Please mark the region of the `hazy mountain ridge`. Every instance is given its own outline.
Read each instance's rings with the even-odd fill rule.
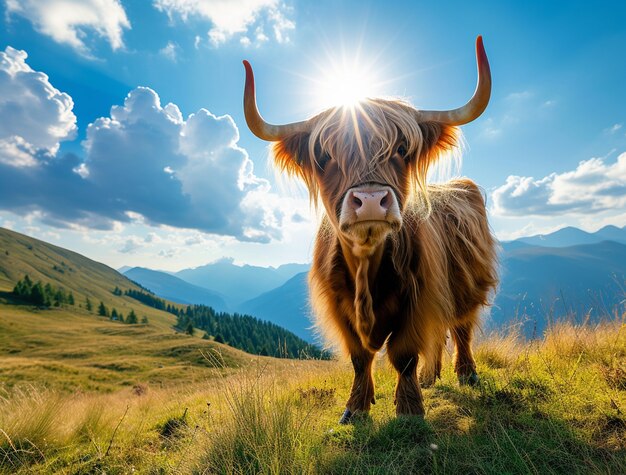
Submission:
[[[191,269],[185,269],[175,273],[174,275],[194,285],[205,288],[225,296],[226,302],[231,308],[236,308],[244,302],[280,286],[296,274],[309,268],[309,264],[287,264],[277,267],[263,267],[247,265],[239,266],[234,264],[232,259],[222,259],[215,262]]]
[[[576,228],[565,228],[550,234],[518,239],[500,244],[501,283],[485,326],[500,325],[515,320],[529,319],[525,332],[542,331],[548,318],[559,317],[574,312],[585,315],[589,312],[594,319],[611,310],[624,299],[624,275],[626,271],[626,228],[607,226],[593,233],[589,233]],[[229,298],[236,301],[250,288],[258,290],[258,279],[266,279],[263,285],[279,282],[276,286],[256,296],[251,295],[233,308],[280,325],[311,342],[314,336],[308,299],[306,276],[308,265],[285,265],[276,269],[251,266],[235,266],[229,259],[175,274],[202,279],[208,287],[221,282],[226,291],[234,283],[239,283],[237,296]],[[302,269],[289,279],[276,277],[282,270]],[[223,268],[225,275],[219,274]],[[575,245],[564,246],[569,242]]]
[[[575,227],[568,227],[562,228],[552,233],[542,235],[542,234],[526,237],[519,238],[513,242],[520,242],[537,246],[554,247],[565,247],[574,246],[582,244],[593,244],[608,240],[626,244],[626,226],[621,228],[612,225],[608,225],[596,231],[591,233]]]
[[[497,326],[515,320],[529,320],[524,326],[524,331],[527,335],[545,330],[548,319],[574,315],[581,320],[588,315],[594,321],[611,314],[614,308],[621,305],[624,299],[624,284],[626,277],[626,244],[610,241],[603,241],[598,243],[577,245],[568,247],[550,247],[530,246],[516,247],[503,253],[501,257],[500,286],[492,309],[489,324]]]
[[[134,267],[125,271],[124,275],[148,289],[157,295],[173,302],[184,304],[201,304],[213,307],[216,311],[228,311],[229,309],[224,297],[218,293],[189,283],[173,275],[163,272],[140,267]]]
[[[238,308],[241,313],[249,314],[275,323],[291,331],[307,341],[314,341],[316,332],[312,329],[313,323],[310,307],[308,303],[309,297],[307,280],[308,272],[301,272],[290,279],[282,285],[257,297],[242,303]]]

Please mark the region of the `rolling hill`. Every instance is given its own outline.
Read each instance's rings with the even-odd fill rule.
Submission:
[[[251,358],[259,358],[209,338],[203,331],[196,331],[194,336],[175,330],[173,326],[192,315],[187,309],[157,298],[111,268],[79,254],[0,227],[0,368],[0,386],[5,382],[50,386],[67,391],[84,390],[109,391],[122,385],[179,383],[205,380],[223,372],[222,368],[234,368],[248,363]],[[72,292],[76,303],[47,308],[35,306],[12,294],[12,288],[26,275],[36,281]],[[216,322],[231,325],[231,338],[241,338],[232,331],[242,331],[237,325],[240,318],[249,337],[263,335],[270,339],[283,329],[269,330],[267,323],[221,313],[214,315]],[[147,324],[124,324],[96,314],[99,301],[103,303],[109,312],[115,309],[126,316],[133,310],[139,319],[147,317]],[[294,335],[289,334],[290,344],[311,348]],[[277,349],[287,336],[283,334],[268,347]],[[138,294],[147,305],[125,293]],[[87,298],[92,302],[93,310],[87,310]],[[163,311],[168,307],[179,316]]]
[[[87,296],[96,306],[100,300],[109,307],[114,308],[126,314],[132,309],[139,315],[147,315],[152,325],[169,330],[175,321],[174,317],[167,313],[148,307],[126,296],[113,295],[112,291],[117,287],[123,289],[142,290],[136,284],[110,267],[74,252],[0,227],[0,291],[11,292],[17,281],[28,275],[34,281],[40,280],[74,293],[77,308],[83,307]]]
[[[140,267],[136,267],[128,269],[124,273],[125,276],[138,283],[161,297],[176,303],[187,304],[201,304],[210,306],[219,311],[228,311],[228,307],[222,295],[204,288],[193,285],[173,275],[167,273]]]

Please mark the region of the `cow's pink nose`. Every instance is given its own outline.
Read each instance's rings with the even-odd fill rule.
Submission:
[[[380,191],[351,191],[348,197],[348,203],[351,209],[356,213],[357,221],[378,220],[384,220],[391,203],[389,196],[389,191],[384,190]]]

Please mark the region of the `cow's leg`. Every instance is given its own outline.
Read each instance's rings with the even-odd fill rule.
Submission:
[[[374,392],[374,383],[372,375],[372,364],[375,353],[364,348],[359,337],[347,320],[339,321],[339,326],[345,345],[350,355],[354,371],[354,378],[350,395],[346,404],[346,408],[342,416],[339,421],[340,424],[348,424],[354,414],[369,412],[371,404],[375,403]]]
[[[361,351],[352,353],[351,356],[354,372],[354,378],[349,399],[346,404],[346,409],[339,422],[342,424],[348,423],[354,414],[369,412],[371,404],[375,402],[374,395],[374,384],[372,376],[372,365],[374,354],[364,349]]]
[[[398,378],[396,388],[394,401],[397,415],[424,415],[424,409],[422,396],[418,381],[417,374],[418,354],[407,350],[405,346],[391,339],[388,344],[388,352],[389,358],[393,366],[398,372]]]
[[[473,355],[471,346],[473,335],[473,330],[475,323],[477,311],[472,316],[464,318],[460,324],[451,330],[456,349],[454,357],[454,367],[460,384],[476,385],[480,380],[476,371],[476,364]]]
[[[437,342],[433,355],[433,361],[426,361],[420,373],[420,382],[423,387],[431,387],[436,381],[436,379],[441,379],[441,373],[443,354],[445,343],[445,336],[442,340]]]

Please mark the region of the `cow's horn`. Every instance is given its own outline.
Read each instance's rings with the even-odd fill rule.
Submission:
[[[308,123],[304,121],[281,125],[274,125],[266,122],[259,113],[256,103],[254,76],[251,65],[245,59],[243,62],[246,72],[246,77],[244,93],[244,108],[245,118],[249,128],[256,136],[263,140],[270,141],[278,141],[290,135],[300,132],[306,131]]]
[[[491,76],[490,69],[486,53],[483,45],[482,36],[478,36],[476,42],[476,51],[478,75],[478,80],[476,89],[472,98],[463,106],[454,110],[442,111],[418,111],[418,120],[423,122],[428,121],[433,121],[456,126],[466,124],[474,120],[480,116],[486,108],[491,94]]]

